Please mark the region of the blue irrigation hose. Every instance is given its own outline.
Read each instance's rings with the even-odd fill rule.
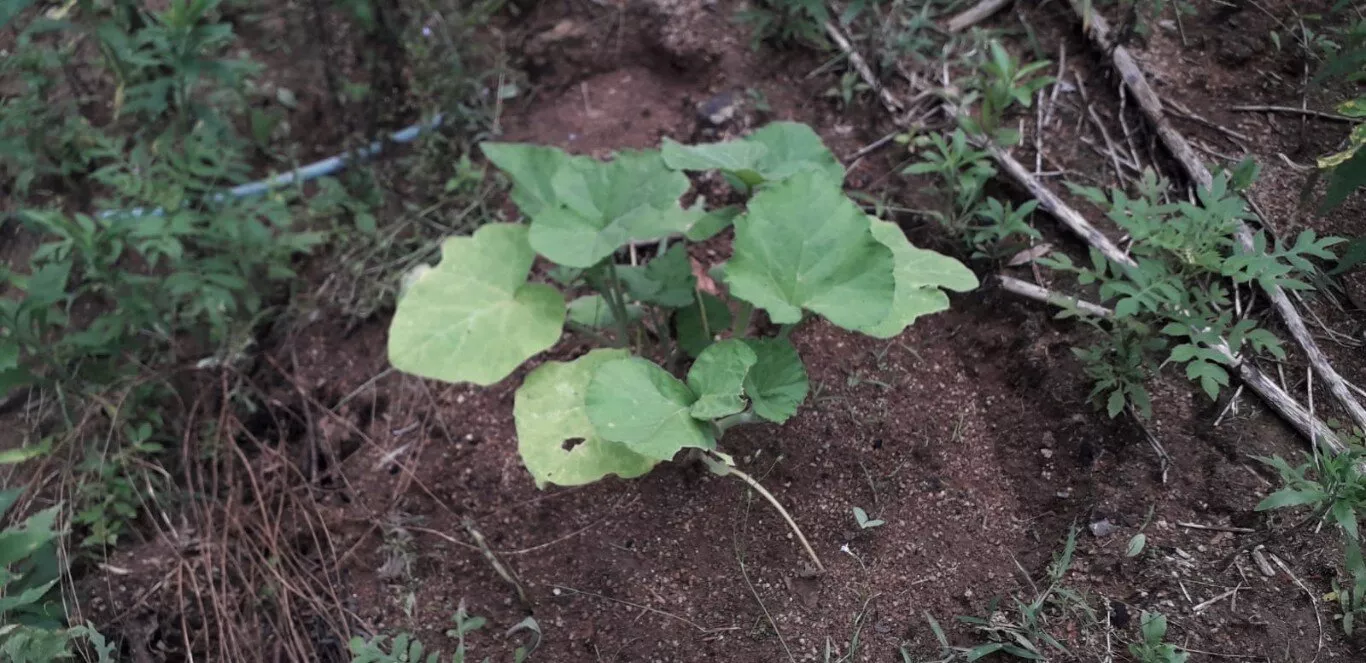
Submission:
[[[381,153],[387,143],[411,143],[423,133],[440,127],[445,115],[439,112],[428,121],[415,124],[390,135],[387,141],[375,140],[368,145],[346,153],[317,161],[291,171],[261,180],[237,186],[209,197],[211,201],[220,202],[229,199],[239,199],[262,195],[276,189],[330,175],[342,170],[352,163],[369,159]],[[146,215],[159,216],[165,213],[162,208],[147,209],[135,208],[130,210],[110,210],[100,213],[99,217],[125,216],[136,218]]]

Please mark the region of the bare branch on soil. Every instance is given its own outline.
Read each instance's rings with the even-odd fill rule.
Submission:
[[[1010,0],[983,0],[976,5],[952,17],[946,26],[950,32],[960,32],[990,17],[1010,3]]]

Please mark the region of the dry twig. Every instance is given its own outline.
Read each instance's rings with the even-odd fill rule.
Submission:
[[[1239,105],[1230,107],[1230,110],[1238,112],[1271,112],[1309,116],[1331,121],[1347,123],[1354,123],[1359,120],[1350,117],[1333,113],[1297,107],[1270,105]]]
[[[947,29],[951,32],[960,32],[988,18],[1008,5],[1011,0],[982,0],[978,4],[952,17],[947,24]]]

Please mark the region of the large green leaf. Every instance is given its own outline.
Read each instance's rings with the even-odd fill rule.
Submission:
[[[696,282],[685,246],[680,242],[661,255],[651,260],[644,266],[616,267],[618,276],[632,298],[637,300],[674,308],[687,306],[693,301]]]
[[[769,151],[765,145],[745,139],[740,139],[716,143],[693,145],[683,145],[665,137],[662,147],[662,156],[669,167],[677,170],[696,171],[719,170],[733,174],[750,186],[757,185],[766,179],[757,169]]]
[[[776,122],[765,126],[746,138],[724,142],[687,146],[665,139],[662,149],[663,157],[668,166],[675,169],[696,171],[719,170],[732,176],[748,187],[754,187],[767,181],[777,181],[803,171],[817,171],[837,182],[843,181],[844,169],[814,131],[806,125],[793,122]]]
[[[938,253],[913,246],[897,224],[869,217],[870,228],[874,237],[893,252],[895,288],[895,295],[891,309],[884,320],[860,331],[877,338],[890,338],[899,334],[919,317],[948,309],[950,300],[940,287],[961,292],[976,288],[979,284],[973,272],[957,260]]]
[[[1366,151],[1353,148],[1353,152],[1339,164],[1333,167],[1329,172],[1329,182],[1320,206],[1321,210],[1330,210],[1343,202],[1348,196],[1359,188],[1366,186]]]
[[[514,181],[513,200],[531,220],[530,243],[537,252],[562,265],[584,268],[594,265],[630,241],[656,239],[689,230],[705,215],[702,210],[684,210],[677,201],[690,185],[686,175],[668,168],[658,151],[621,153],[609,162],[568,155],[555,148],[513,144],[484,143],[484,154]]]
[[[484,142],[480,147],[486,158],[506,174],[514,185],[510,194],[512,200],[525,215],[532,218],[544,209],[559,205],[559,195],[556,191],[554,180],[560,171],[574,171],[591,167],[592,158],[581,156],[572,156],[557,148],[539,145]]]
[[[755,353],[757,360],[746,376],[744,384],[745,393],[750,398],[754,412],[764,418],[777,423],[783,423],[794,414],[806,397],[808,390],[808,380],[804,365],[794,346],[786,339],[751,339],[745,341]]]
[[[893,251],[873,237],[866,215],[844,195],[838,183],[814,172],[801,172],[759,192],[750,201],[748,214],[737,219],[733,258],[728,263],[724,274],[733,295],[767,310],[771,320],[779,324],[799,322],[804,308],[819,313],[838,326],[855,331],[881,323],[891,311],[895,291]]]
[[[622,444],[605,440],[597,435],[585,409],[585,393],[594,371],[605,363],[629,357],[626,350],[597,349],[572,362],[547,362],[530,373],[515,394],[514,411],[519,453],[539,488],[551,483],[564,486],[588,484],[613,474],[627,479],[648,473],[656,462],[632,451]]]
[[[396,368],[416,375],[448,381],[490,385],[503,379],[529,357],[552,346],[559,338],[565,317],[564,297],[551,286],[525,282],[535,256],[527,242],[526,226],[500,223],[484,225],[470,237],[452,237],[443,242],[441,263],[425,271],[410,284],[399,303],[389,331],[388,356]]]
[[[602,295],[594,294],[577,298],[568,304],[568,321],[593,329],[602,329],[614,326],[616,322],[615,315],[607,301]],[[634,303],[626,303],[625,308],[628,322],[634,322],[640,320],[643,315],[643,311],[639,305]]]
[[[698,398],[690,408],[693,417],[704,420],[712,420],[741,412],[746,406],[743,387],[745,379],[750,369],[758,360],[756,353],[743,341],[731,339],[714,343],[703,351],[694,363],[687,376],[687,384]]]
[[[59,536],[54,528],[59,507],[50,507],[31,516],[20,526],[11,527],[0,532],[0,568],[6,567],[28,557],[45,544]]]
[[[678,345],[691,357],[697,357],[715,341],[716,334],[729,328],[732,323],[732,314],[723,300],[704,291],[691,305],[678,311],[674,319]]]
[[[824,174],[827,179],[842,183],[845,173],[844,169],[832,152],[825,146],[818,135],[808,125],[792,122],[776,122],[765,126],[751,135],[748,140],[766,146],[767,153],[761,162],[759,169],[769,181],[782,179],[803,171],[814,171]]]
[[[697,400],[692,391],[662,368],[645,359],[631,357],[605,363],[595,371],[587,389],[585,400],[588,417],[600,437],[610,441],[622,443],[637,453],[656,460],[670,460],[680,449],[692,447],[711,449],[715,447],[715,440],[709,426],[693,418],[690,412],[691,405]]]

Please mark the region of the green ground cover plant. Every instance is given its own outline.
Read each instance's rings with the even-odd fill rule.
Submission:
[[[660,150],[619,153],[605,162],[537,145],[484,143],[483,154],[513,181],[511,196],[529,223],[484,225],[471,236],[447,239],[439,264],[413,271],[391,324],[388,351],[395,368],[423,377],[488,386],[505,379],[529,359],[555,345],[566,326],[605,345],[571,361],[546,361],[529,372],[516,394],[514,409],[520,455],[538,486],[586,484],[608,476],[637,477],[684,451],[722,473],[733,473],[757,487],[717,446],[729,427],[761,421],[783,423],[794,415],[808,393],[806,371],[789,335],[797,325],[817,314],[840,328],[880,338],[895,337],[919,317],[948,308],[947,290],[965,291],[977,287],[975,275],[956,260],[911,245],[897,225],[866,215],[842,190],[843,168],[808,126],[783,122],[769,125],[738,141],[689,146],[667,141]],[[748,198],[743,209],[680,205],[690,183],[684,172],[717,171]],[[733,225],[733,258],[711,272],[727,291],[724,297],[703,286],[687,254],[688,243],[703,241]],[[538,255],[556,266],[550,273],[566,291],[584,293],[570,299],[556,286],[527,280]],[[646,264],[622,264],[619,252],[635,241],[659,247]],[[751,319],[758,308],[781,330],[774,336],[755,336]]]
[[[1073,192],[1105,211],[1107,217],[1129,234],[1132,265],[1115,262],[1093,249],[1088,263],[1077,263],[1059,252],[1040,262],[1053,268],[1075,274],[1080,285],[1097,287],[1101,302],[1113,309],[1113,316],[1102,320],[1073,309],[1065,312],[1097,327],[1102,340],[1091,346],[1074,350],[1095,382],[1092,395],[1113,418],[1130,405],[1145,418],[1152,412],[1145,381],[1168,363],[1185,367],[1184,373],[1213,400],[1229,382],[1229,370],[1236,354],[1245,350],[1284,357],[1279,339],[1251,317],[1235,316],[1234,288],[1247,284],[1265,284],[1293,290],[1312,289],[1307,281],[1316,271],[1312,258],[1333,259],[1329,248],[1343,240],[1303,231],[1291,241],[1272,240],[1263,232],[1257,233],[1252,251],[1245,251],[1235,239],[1237,224],[1250,215],[1237,192],[1251,183],[1254,171],[1247,167],[1217,175],[1211,188],[1198,190],[1196,201],[1167,202],[1167,183],[1148,171],[1133,196],[1122,190],[1071,186]]]

